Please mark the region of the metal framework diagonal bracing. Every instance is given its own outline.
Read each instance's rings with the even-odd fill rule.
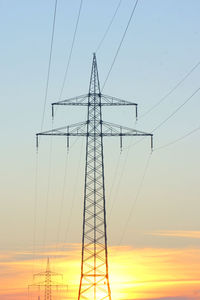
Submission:
[[[150,136],[152,145],[152,134],[103,121],[102,116],[102,107],[107,106],[119,106],[126,105],[135,107],[137,119],[137,104],[132,102],[101,94],[96,57],[94,53],[88,94],[57,102],[52,103],[52,116],[54,116],[54,105],[68,105],[87,106],[87,121],[43,132],[37,134],[37,145],[38,143],[38,136],[42,135],[65,136],[67,139],[67,145],[69,148],[69,138],[73,136],[86,136],[86,151],[85,174],[84,199],[83,222],[82,247],[81,273],[78,300],[87,299],[101,300],[106,299],[111,300],[111,295],[108,272],[108,259],[107,240],[106,217],[105,185],[104,172],[104,161],[103,138],[114,136],[120,137],[120,144],[122,148],[122,136]]]

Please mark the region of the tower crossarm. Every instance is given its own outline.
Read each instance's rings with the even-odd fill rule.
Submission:
[[[64,100],[52,103],[52,116],[54,119],[54,106],[57,105],[76,106],[88,106],[88,98],[91,97],[100,97],[101,99],[100,105],[103,106],[135,106],[136,118],[137,120],[138,112],[137,108],[138,104],[133,102],[122,99],[115,97],[98,93],[89,93],[87,94],[86,94],[78,96]],[[95,104],[91,102],[90,104],[91,106],[93,105],[94,106]]]
[[[153,136],[153,134],[141,131],[131,128],[116,124],[104,121],[102,121],[103,129],[103,134],[105,135],[107,134],[111,136],[114,134],[116,135],[120,135],[122,134],[127,135],[131,134],[129,135],[149,136]]]
[[[153,150],[153,135],[154,134],[141,131],[127,127],[116,124],[115,124],[108,122],[102,121],[102,127],[103,131],[102,135],[111,137],[112,136],[119,136],[120,138],[120,147],[122,151],[122,137],[127,136],[139,136],[143,137],[148,136],[150,137],[151,145],[151,150]]]
[[[136,106],[137,108],[138,104],[133,102],[122,99],[115,97],[107,95],[101,94],[102,101],[101,105],[106,105],[104,106],[109,105],[107,106],[117,105],[122,106],[120,105]]]
[[[87,130],[87,126],[88,122],[82,122],[62,127],[43,132],[39,133],[37,133],[36,138],[36,143],[38,148],[38,137],[42,135],[43,136],[66,136],[67,138],[67,146],[69,149],[69,137],[78,137],[95,136],[110,137],[114,137],[119,136],[120,138],[120,145],[122,149],[122,137],[129,136],[141,136],[146,137],[144,136],[149,136],[151,140],[151,149],[153,149],[153,135],[154,134],[141,131],[131,128],[116,124],[104,121],[101,121],[102,127],[102,132],[98,132],[98,133],[92,131],[88,132]]]
[[[56,102],[54,102],[51,104],[52,106],[57,105],[83,105],[83,106],[87,105],[87,102],[84,101],[88,98],[88,94],[84,94],[84,95],[77,96],[67,99]]]
[[[68,285],[66,285],[54,282],[51,282],[51,286],[54,287],[58,287],[67,288],[68,290]],[[28,285],[28,288],[35,287],[44,287],[47,285],[45,284],[47,283],[43,282],[41,283],[40,283]]]
[[[39,136],[66,136],[68,137],[67,144],[69,147],[69,136],[86,136],[86,132],[87,122],[81,122],[62,127],[57,128],[50,130],[42,132],[36,134],[36,145],[38,148],[39,140]]]
[[[115,97],[107,95],[101,94],[101,106],[133,106],[135,107],[135,111],[136,119],[138,118],[138,104],[133,102],[122,99]]]
[[[59,273],[48,271],[50,272],[43,272],[35,274],[34,275],[33,277],[34,279],[38,277],[44,277],[48,274],[52,276],[50,277],[61,277],[63,280],[63,275]]]
[[[85,95],[76,96],[71,98],[56,102],[54,102],[50,105],[52,105],[52,118],[54,118],[54,106],[60,105],[73,106],[87,106],[88,104],[87,105],[88,94],[83,94]]]

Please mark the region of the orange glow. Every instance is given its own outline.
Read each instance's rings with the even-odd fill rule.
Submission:
[[[200,231],[177,231],[171,230],[173,231],[159,231],[149,234],[152,235],[157,236],[170,237],[174,237],[187,238],[196,239],[200,239]]]
[[[109,247],[109,269],[112,297],[112,299],[118,300],[123,299],[158,299],[163,297],[168,298],[182,297],[190,299],[200,299],[200,249],[155,249],[151,248],[139,249],[135,249],[129,246]],[[25,252],[8,253],[0,256],[0,273],[1,279],[0,300],[10,300],[27,299],[27,285],[32,282],[32,274],[44,270],[46,262],[46,256],[49,255],[51,259],[51,270],[64,274],[64,280],[69,286],[67,295],[63,295],[56,299],[77,299],[80,276],[80,245],[75,244],[65,245],[65,250],[59,252],[55,251],[55,247],[51,247],[51,250],[46,253],[39,254],[42,259],[38,259],[33,264],[32,254]]]

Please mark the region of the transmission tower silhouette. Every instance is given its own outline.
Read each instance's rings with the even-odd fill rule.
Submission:
[[[53,300],[52,290],[56,288],[58,291],[58,288],[63,288],[67,289],[68,287],[69,286],[59,283],[56,281],[59,277],[63,280],[63,275],[58,273],[52,272],[50,269],[50,265],[49,256],[47,259],[46,271],[34,275],[33,277],[34,281],[38,279],[41,280],[28,286],[28,294],[29,296],[30,288],[33,287],[37,287],[39,290],[40,292],[40,289],[44,289],[44,300]],[[39,294],[38,299],[38,300],[42,299],[41,298]],[[53,278],[53,277],[57,279],[55,280]]]
[[[39,136],[65,136],[67,139],[67,148],[69,148],[69,138],[74,136],[82,137],[86,137],[86,151],[85,174],[84,197],[83,223],[82,246],[81,274],[78,298],[78,300],[85,299],[89,299],[100,300],[107,299],[111,300],[111,293],[109,281],[108,270],[107,230],[106,225],[105,181],[104,174],[104,158],[103,137],[120,137],[120,147],[122,150],[122,140],[123,136],[151,136],[151,147],[153,147],[153,135],[151,134],[108,122],[103,121],[102,114],[102,107],[107,106],[134,106],[137,119],[137,104],[132,102],[109,96],[101,93],[97,66],[96,55],[93,53],[92,69],[90,78],[89,91],[87,94],[61,101],[52,103],[52,116],[54,119],[54,105],[62,105],[87,106],[87,121],[39,133],[36,136],[36,143],[38,148]]]

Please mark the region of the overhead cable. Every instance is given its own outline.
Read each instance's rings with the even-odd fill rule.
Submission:
[[[53,47],[54,41],[55,29],[57,10],[58,0],[55,0],[53,16],[53,20],[52,27],[50,44],[49,57],[47,71],[46,85],[45,88],[44,101],[42,114],[41,127],[41,131],[43,130],[45,115],[46,106],[48,93],[49,85],[50,74],[51,70],[52,58]],[[35,198],[34,225],[34,243],[36,243],[36,232],[35,234],[36,229],[36,225],[37,205],[37,195]],[[45,231],[47,215],[47,212],[46,212],[44,228],[44,242],[43,249],[45,246]],[[48,204],[48,198],[49,188],[50,187],[48,187],[46,203],[46,207]],[[34,246],[34,256],[36,255],[35,244]],[[36,181],[36,187],[37,185],[38,175],[37,174]],[[51,149],[50,152],[51,154]],[[49,182],[48,185],[49,186]]]
[[[51,185],[52,175],[52,170],[53,166],[52,165],[53,147],[53,140],[51,136],[50,141],[50,145],[48,163],[48,170],[47,183],[47,187],[45,203],[45,213],[43,226],[43,240],[42,249],[44,254],[45,252],[47,241],[47,232],[48,226],[49,208],[49,198]],[[42,270],[42,264],[45,262],[42,262],[41,267]],[[52,127],[53,129],[53,126]]]
[[[165,119],[158,125],[152,130],[152,134],[154,132],[162,126],[172,117],[186,104],[200,91],[200,86],[199,88],[194,91],[196,92],[192,92],[194,93],[190,96],[180,105]]]
[[[97,53],[101,47],[111,27],[116,16],[120,6],[122,2],[122,0],[119,1],[113,16],[112,17],[110,22],[104,34],[97,47],[95,52]]]
[[[117,180],[116,180],[119,167],[120,162],[120,158],[118,158],[116,166],[114,173],[114,174],[112,182],[110,189],[109,195],[108,199],[111,199],[112,193],[113,193],[114,185],[115,184]],[[116,199],[116,197],[113,197],[113,200],[111,202],[110,209],[107,219],[107,225],[109,222],[111,217],[112,211],[113,210]],[[117,191],[118,191],[121,181],[121,177],[119,181],[118,179],[118,184],[116,185],[117,187]],[[115,192],[115,195],[117,195],[117,192]],[[127,151],[127,155],[128,157],[128,153]],[[126,160],[125,161],[126,163]]]
[[[136,9],[137,5],[139,1],[140,0],[136,0],[136,1],[133,8],[127,24],[124,32],[118,47],[112,63],[109,70],[106,78],[104,82],[102,88],[102,92],[106,84],[112,70],[118,55],[123,42],[127,32],[132,19]]]
[[[33,263],[32,274],[34,274],[35,270],[34,270],[36,259],[36,236],[37,220],[38,202],[38,152],[36,152],[35,170],[35,175],[34,192],[34,199],[33,218]]]
[[[194,72],[197,67],[199,67],[200,63],[200,61],[192,67],[180,81],[173,86],[173,88],[168,91],[164,96],[160,98],[160,100],[156,103],[149,109],[143,114],[141,115],[139,119],[143,118],[145,116],[151,112],[156,108],[174,92],[188,77]]]
[[[60,247],[61,241],[60,234],[62,221],[63,219],[63,213],[65,193],[66,185],[66,181],[68,173],[68,167],[69,153],[67,153],[65,162],[64,171],[64,175],[62,189],[62,195],[60,199],[59,217],[58,220],[57,234],[56,239],[56,252],[58,253],[59,249],[60,251],[59,245]],[[77,137],[70,147],[71,150],[74,147],[78,140],[78,138]],[[71,208],[71,210],[69,214],[69,216],[71,216],[72,210]],[[63,243],[64,244],[65,240]],[[78,174],[78,171],[77,172]],[[76,183],[76,180],[75,181]]]
[[[119,245],[121,244],[123,240],[129,223],[133,213],[133,211],[138,200],[140,196],[141,190],[142,192],[142,186],[143,188],[145,178],[149,167],[150,160],[152,156],[152,152],[148,157],[141,180],[139,184],[135,198],[129,211],[129,214],[124,227],[122,233],[119,243]]]
[[[69,55],[66,68],[64,75],[64,78],[62,84],[60,93],[59,97],[59,101],[61,99],[63,92],[67,77],[70,64],[73,50],[76,37],[78,26],[80,18],[82,8],[83,0],[81,0],[80,3],[79,7],[78,14],[75,26],[72,42]]]
[[[113,196],[113,200],[112,200],[107,222],[109,223],[110,221],[111,216],[116,203],[118,192],[119,194],[119,189],[122,182],[122,180],[125,170],[128,160],[129,151],[130,149],[127,150],[125,157],[120,174],[118,180],[117,179],[117,174],[119,166],[120,160],[119,158],[117,164],[114,174],[114,178],[113,182],[111,186],[109,198],[110,200],[111,198],[112,193],[115,194]],[[115,192],[114,193],[113,192],[114,182],[117,181],[116,186]],[[130,142],[129,143],[130,145]]]
[[[199,88],[195,90],[191,96],[190,96],[180,105],[166,118],[154,128],[151,132],[152,133],[153,133],[161,127],[170,119],[185,105],[200,91],[200,86]],[[145,139],[145,137],[143,137],[133,144],[130,145],[123,149],[125,149],[125,150],[129,148],[134,146],[139,143]]]
[[[58,0],[55,0],[54,10],[53,19],[52,30],[50,46],[49,59],[47,73],[46,85],[45,90],[44,102],[42,116],[41,127],[41,131],[42,131],[44,123],[45,112],[47,99],[48,94],[49,82],[51,67],[52,58],[53,46],[54,41],[55,25],[56,21],[57,7]]]
[[[182,136],[164,145],[158,147],[153,150],[156,151],[170,146],[177,143],[178,142],[186,138],[191,135],[200,130],[200,126],[198,126],[198,127],[189,132]]]
[[[64,171],[64,175],[62,188],[62,192],[60,200],[59,214],[58,218],[57,235],[56,242],[57,252],[58,250],[58,249],[60,241],[60,235],[62,220],[63,212],[64,202],[65,194],[66,180],[68,173],[68,162],[69,154],[68,152],[65,158]]]
[[[140,195],[140,192],[142,188],[146,174],[148,169],[151,156],[152,155],[150,155],[147,161],[142,178],[137,192],[135,200],[133,203],[130,211],[125,225],[123,231],[119,244],[121,244],[123,240],[125,233],[133,212],[133,210],[138,199]],[[198,126],[198,127],[189,132],[181,137],[169,143],[159,147],[154,150],[159,150],[172,145],[186,138],[191,135],[200,130],[200,126]],[[198,88],[190,97],[186,99],[186,101],[179,106],[176,110],[155,128],[152,132],[153,132],[159,128],[166,122],[180,109],[200,90],[200,88]],[[139,140],[142,141],[143,139]],[[134,146],[136,144],[135,142]]]
[[[72,196],[71,205],[69,211],[69,218],[66,225],[65,230],[64,236],[64,240],[63,244],[64,244],[68,241],[67,240],[69,237],[70,228],[72,220],[73,210],[75,202],[76,195],[77,191],[77,186],[78,178],[80,174],[81,161],[82,155],[83,141],[82,139],[81,145],[81,149],[78,163],[75,178],[73,190],[73,194]]]

